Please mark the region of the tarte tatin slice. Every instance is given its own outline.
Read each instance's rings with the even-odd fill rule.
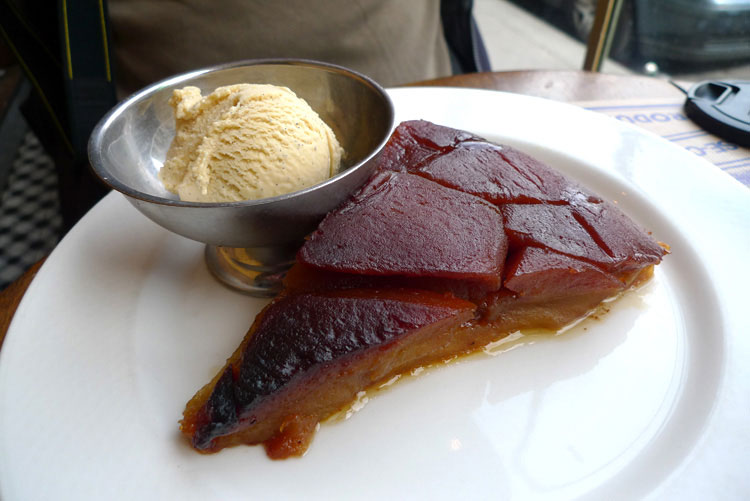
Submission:
[[[552,168],[511,147],[490,143],[473,134],[423,121],[403,122],[395,131],[381,155],[378,171],[351,199],[329,214],[301,248],[281,294],[259,313],[243,341],[221,371],[187,403],[180,429],[197,451],[208,453],[239,444],[264,444],[269,457],[278,459],[305,454],[319,422],[351,405],[358,394],[409,370],[477,350],[517,330],[558,329],[591,313],[599,304],[650,278],[654,268],[668,251],[618,208]]]

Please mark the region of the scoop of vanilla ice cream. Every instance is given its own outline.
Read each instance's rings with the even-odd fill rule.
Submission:
[[[159,176],[165,187],[179,196],[181,200],[203,202],[225,202],[266,198],[299,190],[324,181],[338,172],[343,151],[332,130],[305,101],[285,87],[255,84],[238,84],[218,88],[208,95],[202,97],[200,89],[191,86],[175,91],[170,101],[175,113],[176,133]]]

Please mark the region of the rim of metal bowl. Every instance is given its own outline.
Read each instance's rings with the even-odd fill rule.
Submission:
[[[383,147],[390,136],[394,124],[395,114],[393,104],[390,97],[382,86],[369,77],[346,67],[319,61],[304,59],[281,59],[251,59],[219,64],[175,75],[156,82],[136,92],[113,107],[97,124],[91,134],[88,144],[88,155],[91,168],[102,181],[111,188],[129,197],[148,202],[167,206],[188,207],[245,207],[262,205],[299,197],[333,183],[342,178],[352,174],[376,155]],[[102,143],[104,133],[125,110],[165,87],[175,87],[179,84],[193,79],[203,74],[245,66],[258,66],[260,65],[290,65],[315,67],[345,74],[363,82],[381,96],[387,108],[388,116],[391,126],[382,139],[367,157],[336,175],[322,182],[299,191],[261,199],[230,202],[194,202],[171,199],[149,194],[132,188],[111,175],[104,167]]]

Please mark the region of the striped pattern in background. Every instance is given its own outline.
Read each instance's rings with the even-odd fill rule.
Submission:
[[[0,291],[6,287],[37,261],[49,254],[59,240],[62,226],[58,194],[57,176],[53,161],[44,151],[36,136],[32,132],[27,132],[14,160],[5,190],[0,198]]]

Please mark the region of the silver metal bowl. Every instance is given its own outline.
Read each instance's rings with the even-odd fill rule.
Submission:
[[[209,268],[222,281],[233,288],[257,295],[271,295],[279,288],[278,280],[306,235],[313,231],[325,214],[337,206],[368,178],[374,168],[376,157],[388,138],[393,127],[394,114],[392,102],[382,87],[365,76],[338,66],[306,60],[248,60],[196,70],[155,83],[121,102],[104,117],[93,130],[88,147],[90,161],[94,171],[107,185],[120,192],[143,214],[166,229],[191,239],[208,244],[206,255]],[[203,203],[182,201],[163,187],[157,176],[176,131],[173,111],[168,102],[173,90],[190,85],[200,88],[204,95],[218,87],[237,83],[262,83],[286,86],[306,101],[334,131],[345,152],[342,171],[337,175],[317,185],[295,192],[265,199],[223,203]]]

